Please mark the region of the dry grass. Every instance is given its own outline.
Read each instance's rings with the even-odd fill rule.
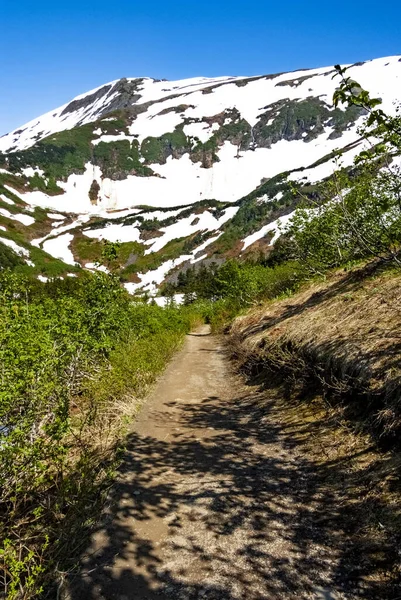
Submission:
[[[329,397],[344,399],[369,427],[388,439],[396,440],[401,427],[401,402],[400,397],[401,365],[401,275],[393,272],[372,273],[360,270],[352,273],[336,273],[328,282],[316,283],[290,298],[269,303],[252,310],[245,316],[237,319],[232,326],[231,333],[239,354],[243,353],[244,361],[248,367],[264,362],[264,367],[285,373],[289,383],[292,377],[298,382],[300,378],[318,380]]]
[[[281,427],[285,434],[302,452],[302,456],[314,464],[314,469],[321,481],[321,491],[327,499],[326,514],[316,515],[315,523],[333,539],[333,549],[336,544],[344,544],[342,561],[346,586],[356,585],[359,590],[358,598],[395,598],[400,580],[401,570],[400,554],[401,550],[401,524],[400,488],[401,456],[393,452],[379,450],[372,441],[370,435],[356,432],[340,419],[338,410],[331,408],[315,390],[306,394],[302,388],[289,399],[278,385],[276,389],[276,409],[281,418]]]
[[[343,558],[360,574],[361,597],[371,597],[366,590],[380,589],[379,597],[392,598],[400,578],[401,534],[401,456],[399,444],[401,425],[400,386],[401,366],[401,273],[366,268],[352,273],[336,273],[328,281],[314,284],[291,297],[255,307],[247,315],[237,318],[232,326],[229,347],[244,372],[275,394],[282,417],[282,428],[294,443],[301,446],[323,475],[327,484],[327,495],[334,494],[341,518],[335,526],[347,533],[352,554]]]

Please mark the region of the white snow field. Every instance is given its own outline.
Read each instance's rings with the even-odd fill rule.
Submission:
[[[48,218],[52,220],[50,234],[29,242],[71,265],[76,265],[70,247],[76,228],[89,238],[114,242],[140,242],[146,247],[145,254],[160,251],[172,240],[200,233],[210,236],[194,250],[139,276],[140,283],[128,283],[124,286],[132,293],[142,290],[153,294],[169,272],[184,263],[195,264],[208,256],[208,247],[222,235],[225,224],[233,218],[239,209],[238,203],[216,213],[207,205],[198,205],[188,217],[180,214],[199,201],[215,200],[232,204],[256,189],[265,180],[287,171],[287,181],[315,183],[331,175],[337,166],[333,160],[311,166],[335,150],[346,149],[340,159],[343,166],[350,165],[362,148],[357,129],[363,121],[362,117],[350,125],[335,139],[329,139],[335,129],[327,125],[319,136],[309,141],[305,131],[303,139],[277,141],[268,148],[255,147],[241,152],[237,145],[226,140],[215,150],[218,160],[209,168],[192,161],[188,153],[169,156],[164,164],[152,163],[153,176],[141,177],[133,170],[115,174],[115,180],[104,176],[101,168],[88,161],[82,174],[73,174],[57,184],[65,193],[53,196],[39,191],[24,192],[24,177],[44,176],[44,171],[34,164],[21,170],[22,185],[5,184],[1,198],[0,216],[19,222],[28,227],[34,224],[34,206],[49,208]],[[36,119],[0,138],[0,152],[12,152],[29,148],[45,137],[85,124],[94,123],[92,146],[95,154],[97,144],[137,140],[139,144],[150,136],[159,137],[181,127],[193,148],[198,141],[205,143],[225,124],[232,123],[238,113],[249,125],[251,135],[261,116],[280,101],[289,100],[295,102],[310,99],[321,99],[331,110],[333,94],[339,82],[332,66],[266,76],[205,78],[201,77],[175,81],[157,81],[150,78],[133,78],[113,81],[76,97],[70,102]],[[401,57],[392,56],[352,65],[347,73],[374,96],[383,99],[382,109],[395,115],[396,105],[401,103]],[[106,123],[117,119],[111,114],[119,100],[122,86],[132,91],[131,102],[135,115],[124,130],[114,129],[112,135]],[[242,239],[242,252],[267,235],[275,242],[292,217],[292,212]],[[142,241],[140,225],[142,219],[163,221],[173,216],[177,222],[159,228],[160,236]],[[29,252],[11,240],[0,238],[5,243],[29,261]],[[95,180],[99,185],[98,199],[91,203],[89,191]],[[89,228],[89,221],[96,217],[107,219],[107,224],[101,223],[95,229]],[[88,261],[84,267],[92,271],[106,269]],[[260,193],[259,203],[272,201],[269,195]],[[116,221],[133,216],[129,225]],[[14,212],[19,199],[25,205]],[[274,198],[279,200],[283,193],[279,192]]]
[[[267,233],[272,232],[274,234],[270,241],[269,240],[270,245],[274,244],[280,235],[283,230],[285,230],[286,226],[294,215],[295,211],[294,211],[268,224],[263,227],[258,231],[248,236],[243,240],[243,244],[242,251],[243,251],[250,246],[267,235]]]
[[[200,200],[213,199],[229,202],[235,201],[254,190],[264,178],[269,178],[281,172],[309,166],[329,152],[356,141],[358,123],[354,123],[339,139],[327,139],[333,129],[328,127],[319,137],[307,143],[302,140],[276,142],[271,148],[257,148],[253,151],[239,153],[236,146],[227,141],[217,152],[220,161],[207,170],[198,163],[192,163],[187,153],[179,159],[169,158],[165,165],[155,164],[150,165],[157,176],[143,177],[132,175],[123,180],[115,181],[103,177],[100,169],[88,162],[84,175],[71,175],[66,182],[57,182],[64,191],[62,196],[49,196],[39,191],[23,194],[23,200],[29,204],[51,208],[56,211],[97,214],[100,209],[106,211],[129,208],[144,204],[161,208],[192,204]],[[218,115],[229,109],[236,108],[251,127],[255,126],[260,116],[274,103],[282,99],[297,100],[318,97],[330,106],[333,93],[338,84],[338,79],[333,79],[333,66],[268,76],[250,77],[195,78],[177,81],[157,81],[147,78],[138,79],[136,94],[140,96],[134,103],[139,106],[148,102],[154,102],[138,115],[129,128],[129,134],[106,135],[99,124],[93,144],[124,139],[141,141],[149,136],[159,136],[182,124],[184,118],[195,121],[184,126],[184,133],[206,142],[219,126],[214,121],[211,125],[201,119]],[[121,80],[117,80],[74,98],[72,102],[48,113],[0,139],[0,152],[27,148],[48,135],[97,120],[118,97]],[[400,56],[377,59],[352,66],[348,73],[373,95],[383,98],[383,110],[393,113],[401,94],[401,67]],[[89,201],[88,192],[93,179],[100,184],[99,201],[95,206]],[[316,178],[329,171],[332,165],[326,163],[312,174]],[[31,176],[42,171],[30,166],[24,173]],[[351,163],[357,149],[343,156],[346,162]],[[310,173],[299,174],[295,177],[300,179]],[[88,102],[79,107],[78,102]]]

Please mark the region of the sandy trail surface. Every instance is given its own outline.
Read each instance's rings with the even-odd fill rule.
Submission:
[[[317,482],[313,464],[304,457],[289,433],[280,424],[280,414],[273,399],[232,372],[219,337],[211,335],[205,326],[187,337],[183,348],[172,361],[142,410],[129,436],[126,454],[117,478],[113,506],[93,536],[90,549],[84,554],[82,571],[72,582],[67,596],[73,600],[107,599],[130,600],[196,599],[217,600],[339,599],[355,597],[334,592],[339,558],[335,536],[342,535],[338,530],[330,540],[325,534],[327,528],[320,526],[328,510],[334,510],[335,502]]]

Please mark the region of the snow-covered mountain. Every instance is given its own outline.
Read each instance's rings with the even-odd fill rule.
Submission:
[[[67,263],[93,266],[94,252],[87,252],[90,240],[110,239],[137,246],[127,257],[127,286],[135,289],[143,285],[154,288],[153,281],[160,283],[170,268],[246,251],[262,241],[267,245],[277,234],[277,218],[285,219],[295,206],[290,191],[290,181],[296,181],[310,187],[333,172],[333,151],[343,149],[343,164],[350,164],[361,148],[357,129],[365,117],[359,108],[334,109],[331,100],[338,81],[333,66],[281,74],[246,77],[196,78],[177,81],[161,81],[148,78],[123,79],[111,82],[87,93],[0,138],[0,215],[2,220],[17,220],[7,214],[25,214],[26,227],[44,234],[30,240],[32,244]],[[388,57],[352,65],[348,74],[374,95],[382,98],[384,110],[391,113],[401,98],[401,57]],[[42,227],[28,221],[34,206],[42,214]],[[58,217],[50,217],[49,210],[57,211]],[[9,210],[13,202],[18,212]],[[143,257],[154,255],[153,262]],[[2,226],[8,232],[7,221]]]

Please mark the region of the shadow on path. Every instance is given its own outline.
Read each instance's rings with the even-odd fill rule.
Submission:
[[[200,599],[213,600],[265,600],[322,598],[391,600],[396,597],[395,590],[387,587],[376,574],[393,558],[394,541],[389,534],[385,544],[370,534],[362,498],[354,490],[348,463],[355,457],[315,462],[302,452],[302,440],[316,435],[316,425],[300,421],[289,424],[282,421],[282,407],[277,390],[237,387],[237,393],[228,397],[219,393],[188,402],[170,401],[151,414],[155,427],[163,428],[170,411],[174,416],[174,426],[168,429],[165,439],[136,431],[129,436],[126,453],[114,494],[115,508],[99,527],[93,553],[84,556],[82,572],[72,579],[68,598],[75,600],[113,599],[126,600]],[[200,352],[214,349],[199,347]]]

